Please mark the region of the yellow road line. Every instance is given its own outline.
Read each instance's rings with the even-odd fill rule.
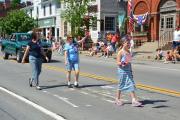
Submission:
[[[160,93],[168,95],[177,96],[175,97],[180,97],[180,92],[175,91],[167,89],[160,88],[152,86],[140,84],[137,84],[137,88],[145,90],[147,90]],[[118,80],[111,78],[101,76],[93,74],[82,72],[81,71],[80,76],[96,79],[99,80],[101,80],[113,83],[118,83]],[[57,71],[62,72],[64,72],[65,74],[66,70],[65,69],[57,67],[55,67],[47,65],[43,65],[44,67],[48,69]]]
[[[172,90],[160,88],[152,86],[145,85],[141,84],[137,84],[137,87],[141,89],[148,90],[161,93],[170,95],[180,97],[180,92],[179,92]]]
[[[157,87],[141,84],[137,84],[137,88],[150,91],[156,92],[164,94],[173,96],[180,97],[180,92],[167,89]],[[106,77],[97,75],[95,74],[93,74],[82,72],[81,71],[80,76],[91,78],[98,80],[101,80],[113,83],[118,83],[118,80],[111,78]],[[52,66],[44,64],[43,66],[45,69],[61,72],[66,73],[66,70],[63,68],[58,67],[54,66]],[[0,57],[1,60],[3,58],[1,57]],[[13,61],[15,60],[10,60]]]

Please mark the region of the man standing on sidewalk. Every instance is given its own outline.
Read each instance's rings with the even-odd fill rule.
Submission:
[[[180,26],[178,26],[174,32],[173,34],[173,38],[172,45],[173,49],[174,49],[178,46],[180,45]]]

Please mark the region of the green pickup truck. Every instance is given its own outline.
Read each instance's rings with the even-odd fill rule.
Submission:
[[[9,39],[3,39],[2,42],[1,46],[1,50],[3,53],[3,57],[4,59],[8,59],[9,57],[9,55],[13,55],[16,56],[16,59],[19,64],[22,60],[22,58],[24,54],[26,47],[28,43],[31,39],[31,34],[27,33],[13,33],[10,37]],[[40,40],[40,43],[43,48],[43,49],[45,53],[49,59],[49,61],[51,60],[52,56],[52,50],[51,48],[52,44],[47,42],[46,40]],[[44,60],[46,59],[44,58],[43,58]],[[28,58],[27,59],[28,61]]]

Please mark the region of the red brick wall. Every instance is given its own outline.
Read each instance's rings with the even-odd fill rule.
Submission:
[[[149,39],[153,41],[159,39],[159,22],[160,18],[159,13],[159,8],[160,2],[163,0],[134,0],[134,13],[135,15],[142,14],[146,13],[147,12],[151,13],[151,18],[149,23],[150,27],[149,32],[150,32],[150,36]],[[180,25],[180,0],[176,0],[177,5],[177,9],[179,12],[177,15],[176,20],[176,24],[177,26]]]

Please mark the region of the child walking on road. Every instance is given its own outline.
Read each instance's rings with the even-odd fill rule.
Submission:
[[[142,103],[139,102],[136,96],[135,92],[136,86],[135,88],[135,83],[133,79],[132,71],[131,62],[132,57],[130,51],[129,52],[130,44],[130,40],[129,42],[128,38],[124,38],[123,41],[122,47],[119,51],[117,57],[118,73],[119,77],[119,81],[117,95],[115,102],[115,104],[120,105],[118,106],[122,106],[123,104],[123,102],[121,98],[121,92],[130,92],[130,93],[132,100],[132,106],[139,107],[137,106],[142,106]]]
[[[79,86],[78,82],[79,74],[79,57],[78,44],[84,42],[87,37],[87,36],[82,39],[83,40],[78,41],[74,41],[72,36],[70,35],[68,35],[67,38],[67,44],[66,42],[64,49],[65,51],[64,55],[65,53],[65,64],[67,72],[67,76],[66,74],[67,80],[67,84],[70,89],[72,87],[70,82],[71,80],[71,71],[74,70],[75,72],[75,76],[74,87],[78,87]]]

